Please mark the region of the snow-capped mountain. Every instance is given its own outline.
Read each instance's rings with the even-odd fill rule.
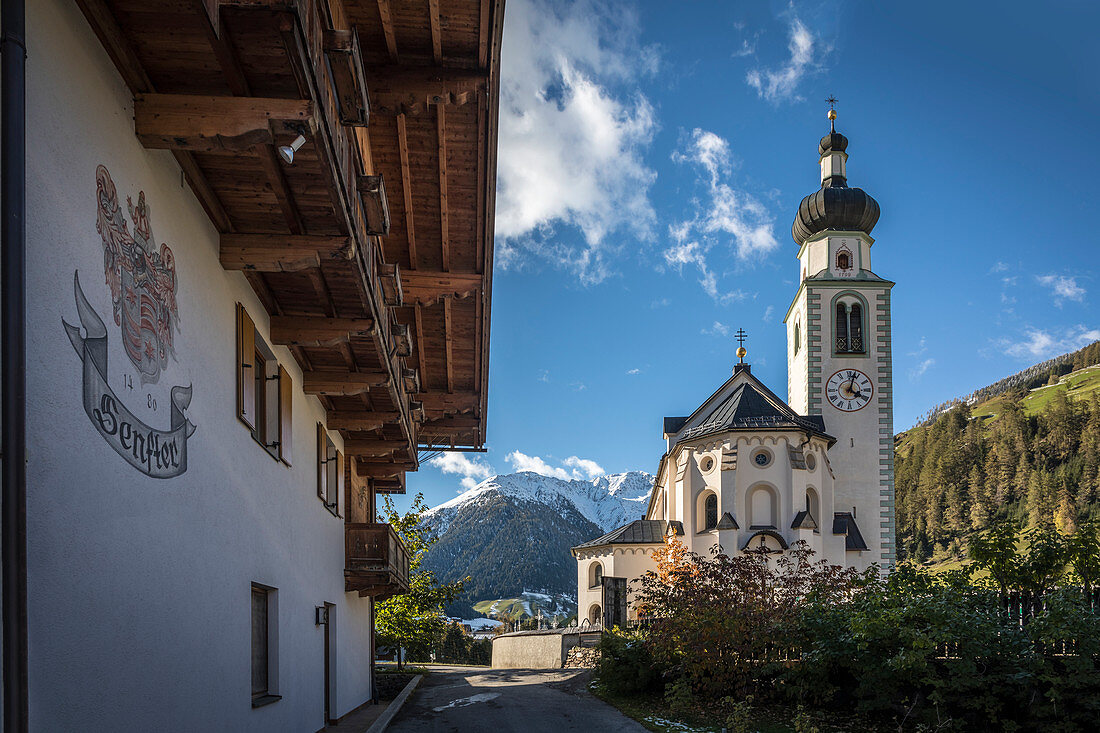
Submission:
[[[518,596],[528,589],[537,588],[550,593],[574,595],[576,591],[576,566],[569,549],[640,517],[645,513],[654,477],[647,473],[634,471],[587,480],[564,480],[529,472],[493,476],[449,501],[425,512],[424,521],[440,539],[425,557],[425,567],[434,571],[440,579],[448,582],[470,576],[462,603],[453,605],[450,612],[466,614],[478,601]]]

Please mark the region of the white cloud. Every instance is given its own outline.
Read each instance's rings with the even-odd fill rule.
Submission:
[[[627,370],[626,374],[629,375],[637,375],[641,373],[641,369],[639,368],[634,368]]]
[[[575,477],[579,471],[586,478],[590,479],[605,474],[604,470],[597,462],[587,459],[583,459],[576,456],[570,456],[563,461],[564,465],[574,468],[573,473]]]
[[[990,270],[991,273],[999,273],[1008,271],[1009,267],[1008,264],[1002,261],[999,261],[994,264]]]
[[[1055,298],[1055,304],[1060,307],[1066,299],[1082,302],[1086,293],[1085,289],[1078,285],[1075,277],[1070,277],[1051,275],[1043,275],[1036,278],[1039,284],[1050,289]]]
[[[699,182],[705,190],[704,199],[695,201],[693,218],[671,224],[668,235],[675,243],[663,252],[665,263],[682,272],[683,265],[692,265],[698,269],[700,276],[699,282],[705,293],[719,303],[743,300],[748,296],[741,290],[721,292],[717,275],[708,263],[708,254],[719,244],[725,245],[741,262],[751,262],[761,259],[779,246],[772,232],[774,218],[759,200],[745,192],[734,189],[727,181],[733,167],[729,143],[715,133],[695,128],[686,147],[671,154],[673,162],[696,165],[700,172]]]
[[[774,306],[770,305],[765,309],[765,311],[762,319],[766,322],[770,321],[770,320],[774,313]]]
[[[503,269],[521,266],[535,256],[572,271],[583,284],[595,284],[612,275],[610,234],[627,229],[634,238],[651,239],[655,216],[647,191],[657,176],[641,158],[657,128],[652,105],[635,89],[638,77],[656,72],[657,54],[653,48],[640,46],[637,14],[630,5],[582,0],[568,5],[542,0],[517,0],[509,4],[504,40],[500,111],[496,232],[499,237],[497,264]],[[584,237],[583,245],[573,246],[553,236],[556,226],[575,227]]]
[[[1096,328],[1089,329],[1081,325],[1065,328],[1061,332],[1027,328],[1022,338],[1012,339],[1002,339],[999,344],[1005,354],[1018,358],[1026,358],[1041,360],[1065,353],[1073,351],[1100,339],[1100,329]]]
[[[705,335],[728,336],[729,334],[729,327],[719,321],[715,321],[709,329],[705,328],[701,330],[701,334]]]
[[[541,457],[528,455],[516,450],[506,455],[506,460],[511,463],[515,471],[520,472],[527,471],[564,480],[581,480],[594,478],[605,473],[604,469],[596,462],[592,460],[571,456],[562,461],[563,466],[553,466]]]
[[[912,381],[918,379],[922,376],[936,363],[934,358],[929,358],[920,362],[911,369],[909,371],[909,376]]]
[[[478,460],[472,460],[462,453],[456,452],[444,452],[428,461],[429,465],[439,469],[443,474],[457,474],[462,476],[461,485],[464,489],[474,488],[480,481],[490,477],[494,473],[490,465]]]
[[[804,76],[819,65],[819,61],[815,60],[815,53],[823,50],[820,43],[809,29],[796,17],[792,16],[789,25],[789,40],[788,45],[789,57],[785,63],[775,69],[757,68],[749,70],[746,75],[746,82],[755,89],[760,97],[770,102],[776,103],[780,101],[801,99],[797,93],[798,86]]]
[[[539,372],[538,381],[546,383],[550,383],[549,371],[545,369],[541,369]]]

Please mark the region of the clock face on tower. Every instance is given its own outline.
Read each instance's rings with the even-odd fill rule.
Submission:
[[[873,394],[873,385],[869,377],[861,371],[853,369],[842,369],[831,376],[826,385],[826,392],[829,402],[837,409],[848,412],[854,412],[866,406],[870,401]]]

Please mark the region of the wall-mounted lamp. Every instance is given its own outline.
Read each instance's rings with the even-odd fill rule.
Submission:
[[[315,624],[319,626],[328,624],[328,606],[315,606]]]
[[[306,140],[304,134],[299,134],[293,142],[289,146],[285,145],[278,148],[278,152],[283,161],[288,165],[292,165],[294,160],[294,154],[305,144]]]

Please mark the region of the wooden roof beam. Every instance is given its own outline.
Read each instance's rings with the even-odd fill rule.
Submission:
[[[451,298],[444,298],[443,302],[444,308],[444,326],[447,393],[454,393],[453,337],[453,333],[451,311]]]
[[[443,60],[441,42],[440,6],[438,0],[429,0],[429,11],[430,27],[432,39],[433,55],[433,59],[437,65],[441,65]]]
[[[431,391],[417,394],[416,399],[422,403],[429,419],[458,413],[471,412],[477,409],[480,403],[480,395],[475,392],[458,392],[450,393]]]
[[[410,264],[410,269],[417,269],[416,238],[415,233],[413,196],[409,160],[409,152],[405,114],[401,113],[396,116],[397,124],[400,163],[402,179],[402,187],[404,199],[405,218]]]
[[[405,112],[412,114],[420,114],[426,111],[430,105],[455,104],[465,104],[475,99],[479,93],[487,93],[489,82],[488,74],[482,70],[434,66],[374,66],[367,71],[372,114],[395,115]]]
[[[347,236],[292,235],[273,234],[222,234],[220,242],[220,260],[224,269],[264,272],[294,272],[319,267],[323,259],[351,259],[354,253],[353,241]]]
[[[409,443],[403,440],[380,440],[358,439],[344,439],[344,452],[350,456],[383,457],[401,450],[406,450],[410,448]]]
[[[352,336],[372,336],[376,327],[372,318],[334,318],[311,316],[272,316],[270,320],[270,337],[273,344],[288,346],[335,346],[349,341]]]
[[[440,203],[441,242],[442,258],[442,268],[445,272],[450,270],[449,212],[447,186],[447,154],[446,139],[445,104],[436,104],[437,118],[438,164]]]
[[[275,141],[272,125],[299,125],[311,128],[314,124],[313,104],[310,100],[166,94],[137,94],[135,98],[135,133],[146,148],[206,152],[220,151],[241,152],[258,145],[272,145]]]
[[[390,381],[389,376],[384,373],[369,373],[331,370],[319,371],[303,372],[303,389],[306,394],[342,396],[361,394],[367,392],[373,388],[389,385]]]
[[[398,54],[392,17],[389,0],[377,0],[378,9],[388,54],[392,62],[398,61]]]
[[[326,426],[332,430],[365,431],[376,430],[388,424],[394,424],[399,422],[401,418],[400,412],[394,411],[331,411],[327,413]]]
[[[441,298],[466,298],[478,292],[483,286],[484,275],[472,273],[428,272],[430,271],[401,271],[402,288],[405,303],[425,306],[433,304]]]
[[[386,478],[399,476],[408,471],[416,471],[416,464],[412,462],[391,463],[371,462],[356,460],[356,472],[360,477],[373,478]]]
[[[296,235],[304,234],[305,228],[291,188],[283,170],[277,153],[273,144],[267,144],[259,147],[258,152],[261,164],[269,183],[283,213],[286,224],[290,233]]]

